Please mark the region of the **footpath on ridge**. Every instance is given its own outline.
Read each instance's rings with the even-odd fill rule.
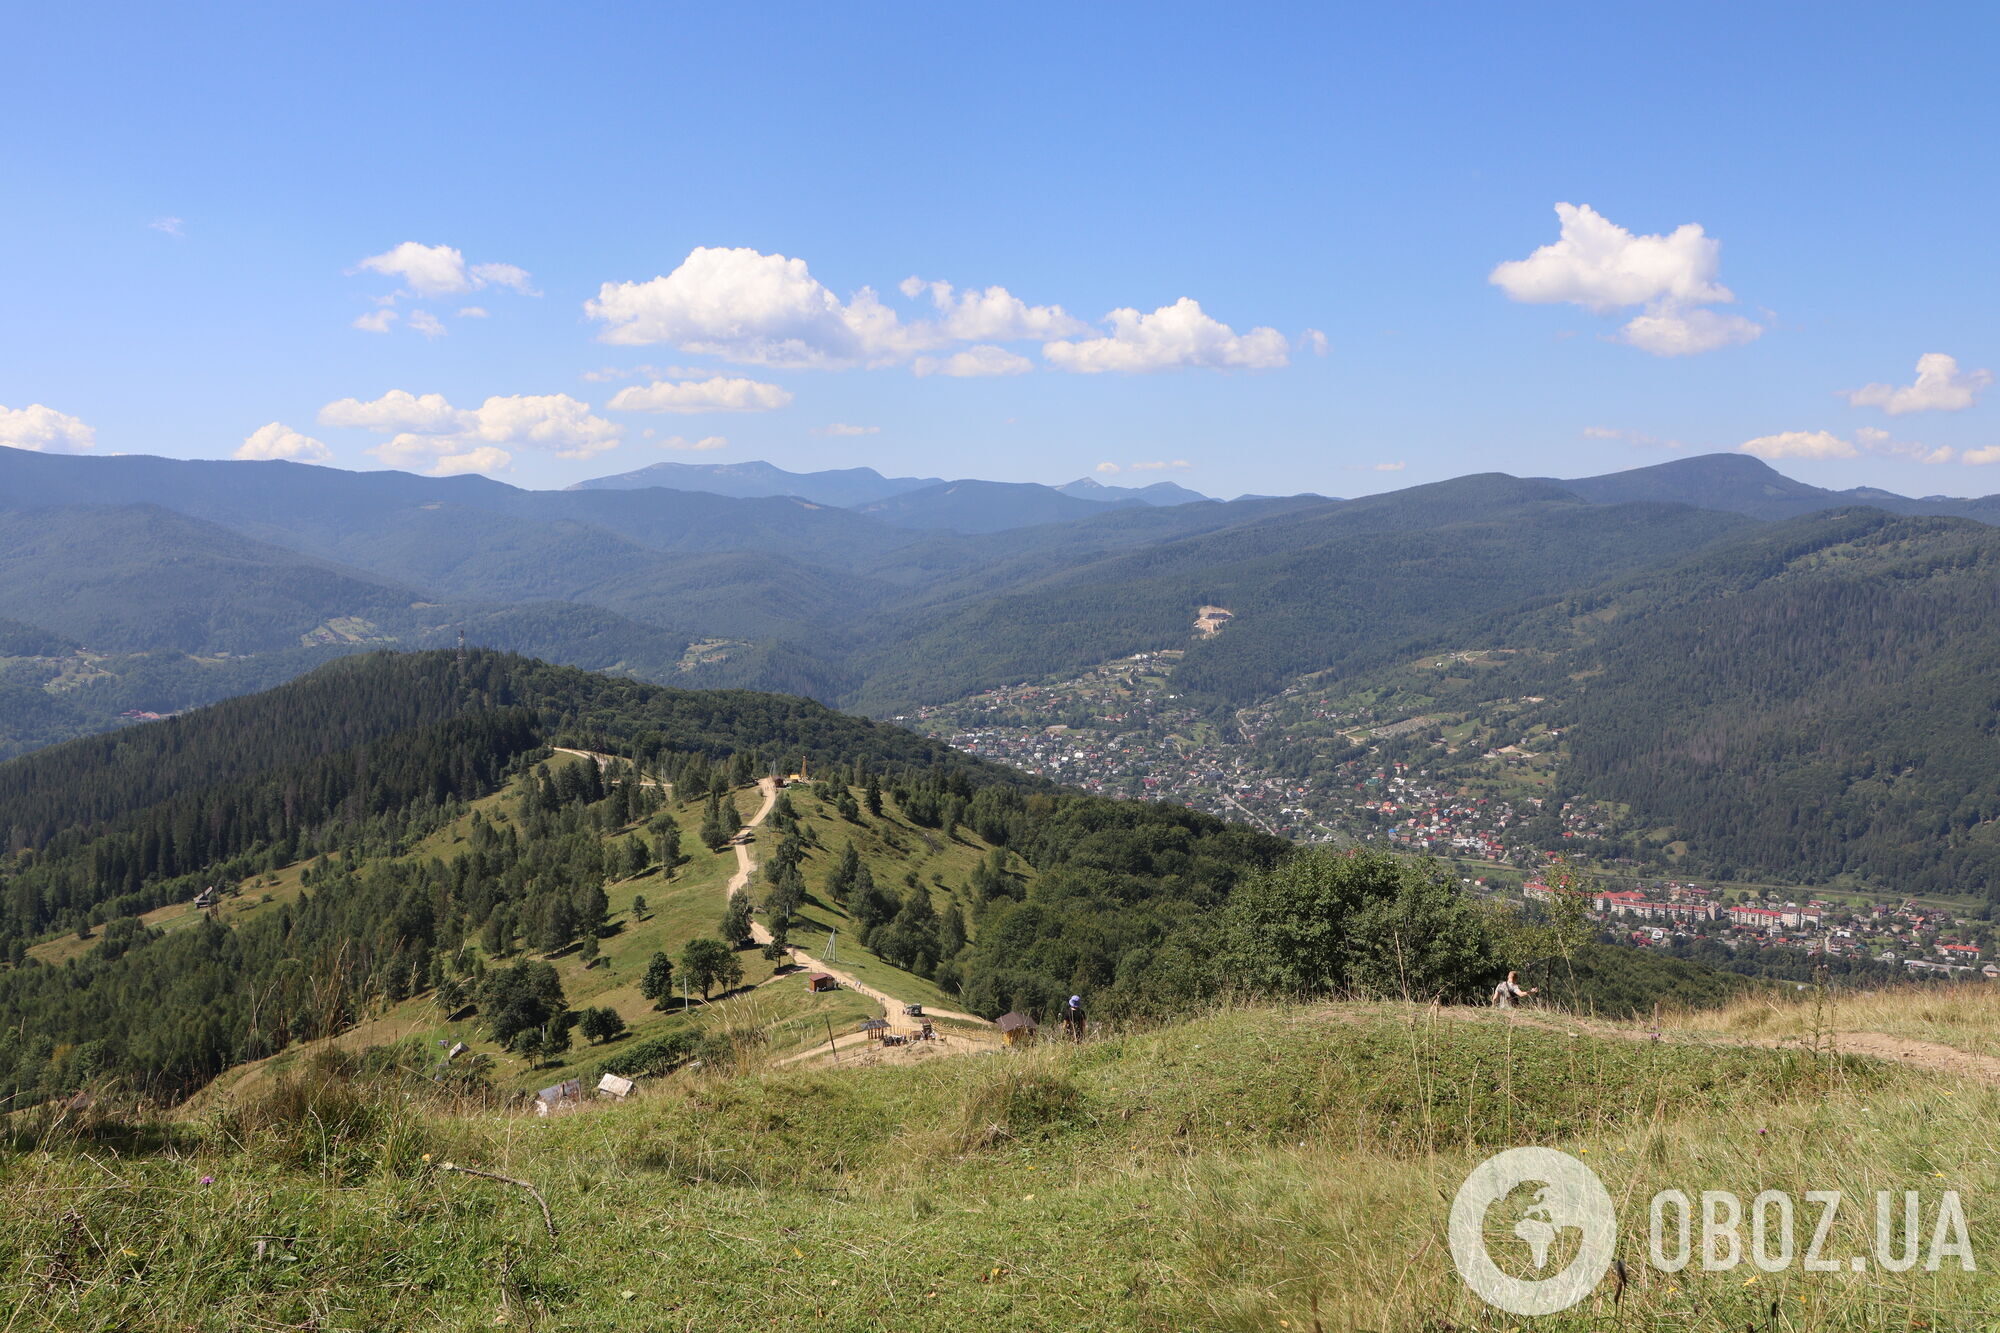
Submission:
[[[891,1033],[916,1033],[922,1020],[905,1017],[903,1011],[907,1002],[862,981],[836,965],[824,962],[798,946],[787,946],[788,961],[795,966],[831,976],[842,987],[865,996],[882,1005]],[[775,806],[779,788],[774,778],[762,778],[758,784],[762,799],[758,810],[747,820],[734,845],[739,868],[726,885],[726,901],[747,890],[758,865],[752,854],[755,829],[762,825]],[[933,1044],[943,1053],[961,1053],[992,1049],[992,1043],[972,1034],[940,1033],[936,1043],[913,1043],[908,1047],[884,1049],[883,1055],[897,1050],[914,1051]],[[949,1019],[977,1025],[990,1034],[991,1022],[976,1015],[926,1006],[924,1017]],[[875,1045],[869,1034],[853,1033],[835,1038],[832,1049],[836,1054],[851,1047]],[[773,941],[768,927],[752,918],[752,939],[762,947]],[[789,1063],[829,1054],[829,1048],[821,1046],[779,1062]]]

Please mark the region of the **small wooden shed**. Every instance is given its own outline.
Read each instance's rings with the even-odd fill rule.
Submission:
[[[838,984],[835,978],[826,972],[817,972],[809,975],[807,979],[807,987],[810,992],[832,991],[838,989]]]
[[[884,1038],[890,1025],[885,1019],[870,1019],[864,1021],[859,1024],[858,1031],[874,1036],[879,1040]]]
[[[1023,1046],[1032,1044],[1039,1027],[1032,1018],[1018,1012],[1010,1012],[997,1020],[996,1026],[1000,1032],[1004,1043],[1009,1046]]]

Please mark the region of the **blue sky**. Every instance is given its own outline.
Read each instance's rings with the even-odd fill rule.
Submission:
[[[1819,484],[1967,495],[2000,490],[1996,328],[1995,9],[1990,6],[1299,6],[713,7],[343,6],[68,6],[12,16],[10,77],[0,88],[0,442],[105,453],[324,458],[344,467],[479,468],[521,485],[550,486],[659,461],[744,461],[1018,480],[1178,481],[1205,491],[1360,493],[1480,470],[1575,476],[1752,444],[1784,471]]]

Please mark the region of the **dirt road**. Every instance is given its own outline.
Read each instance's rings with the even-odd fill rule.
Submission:
[[[824,972],[845,988],[866,996],[882,1005],[892,1032],[916,1032],[920,1021],[906,1018],[902,1012],[907,1002],[865,983],[837,966],[823,962],[802,949],[792,945],[787,949],[790,963],[814,972]],[[739,893],[746,892],[757,867],[752,851],[754,840],[753,834],[741,837],[734,846],[739,868],[727,884],[727,896],[732,899]],[[778,793],[777,781],[768,778],[760,780],[761,805],[745,824],[746,831],[760,827],[774,808]],[[976,1015],[950,1010],[927,1009],[927,1017],[954,1019],[989,1027],[988,1021]],[[771,943],[771,933],[763,923],[752,920],[752,939],[761,946]]]

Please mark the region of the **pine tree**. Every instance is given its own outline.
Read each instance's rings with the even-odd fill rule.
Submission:
[[[672,960],[663,952],[656,952],[649,961],[639,987],[642,997],[654,1002],[654,1009],[665,1010],[671,998],[674,968]]]
[[[750,943],[753,937],[752,924],[752,911],[747,892],[739,892],[730,898],[720,928],[721,938],[733,948],[740,948]]]

